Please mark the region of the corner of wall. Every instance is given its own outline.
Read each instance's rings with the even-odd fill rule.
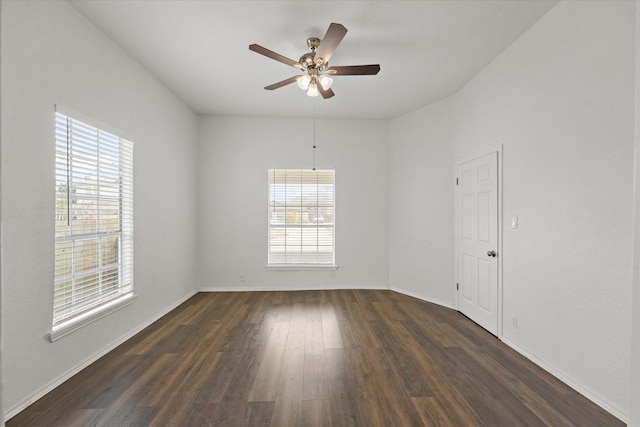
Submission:
[[[4,427],[4,416],[3,391],[4,387],[2,355],[2,348],[3,350],[2,339],[3,336],[2,331],[2,315],[3,311],[2,306],[2,290],[3,288],[2,273],[2,216],[0,212],[0,427]],[[0,64],[2,64],[1,56],[2,48],[2,2],[0,2]],[[0,101],[0,157],[1,159],[2,145],[2,106]],[[1,66],[0,69],[0,94],[2,90],[2,86],[1,83],[2,79]],[[0,176],[0,202],[2,199],[1,185],[2,181]]]
[[[640,400],[640,55],[637,54],[640,47],[640,8],[636,2],[635,25],[636,56],[635,95],[635,152],[634,175],[634,238],[633,263],[634,267],[632,287],[633,298],[632,306],[631,364],[630,369],[629,414],[628,425],[632,427],[640,427],[640,408],[637,404]]]

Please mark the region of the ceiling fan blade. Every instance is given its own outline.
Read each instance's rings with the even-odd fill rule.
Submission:
[[[326,64],[336,48],[342,40],[347,32],[347,30],[343,25],[336,23],[331,23],[314,56],[314,62],[319,65]]]
[[[329,88],[325,90],[322,86],[323,85],[318,84],[317,87],[320,93],[324,99],[327,99],[332,97],[336,94],[331,90],[333,89]]]
[[[327,73],[331,75],[376,75],[380,70],[380,64],[373,64],[371,65],[342,66],[332,66],[327,69]]]
[[[301,68],[301,64],[298,62],[272,51],[257,44],[249,44],[249,49],[255,52],[263,55],[270,58],[283,63],[297,68]]]
[[[292,76],[292,77],[265,87],[264,89],[269,90],[273,90],[287,85],[296,82],[296,80],[301,76]]]

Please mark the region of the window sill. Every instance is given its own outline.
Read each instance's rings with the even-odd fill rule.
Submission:
[[[276,264],[274,265],[266,265],[265,268],[266,270],[281,271],[318,271],[337,270],[339,265],[323,265],[301,264]]]
[[[131,304],[136,300],[137,296],[132,293],[120,297],[106,304],[89,311],[77,317],[71,319],[53,327],[49,337],[50,341],[54,342],[67,335],[72,333],[93,322]]]

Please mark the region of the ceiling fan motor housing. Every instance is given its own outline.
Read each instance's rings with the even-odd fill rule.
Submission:
[[[305,70],[306,69],[321,68],[321,71],[325,71],[322,67],[326,68],[327,65],[322,58],[315,58],[316,54],[316,50],[319,45],[321,41],[318,37],[309,37],[307,40],[307,45],[311,51],[304,54],[300,57],[299,62]]]
[[[315,65],[314,58],[315,54],[316,53],[312,51],[304,54],[300,57],[299,62],[302,66],[305,69],[314,67]]]

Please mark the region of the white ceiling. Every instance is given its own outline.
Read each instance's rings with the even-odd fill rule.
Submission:
[[[198,114],[264,116],[308,117],[315,111],[317,117],[379,119],[394,118],[449,96],[463,86],[556,4],[557,0],[386,1],[299,1],[87,0],[71,0],[71,4],[84,16],[143,65]],[[297,74],[298,70],[248,50],[249,44],[256,43],[294,60],[307,51],[306,39],[311,36],[322,38],[330,22],[342,23],[349,31],[331,58],[331,65],[381,64],[381,72],[375,76],[337,76],[332,87],[337,96],[326,100],[308,97],[294,84],[272,91],[265,91],[263,87]]]

